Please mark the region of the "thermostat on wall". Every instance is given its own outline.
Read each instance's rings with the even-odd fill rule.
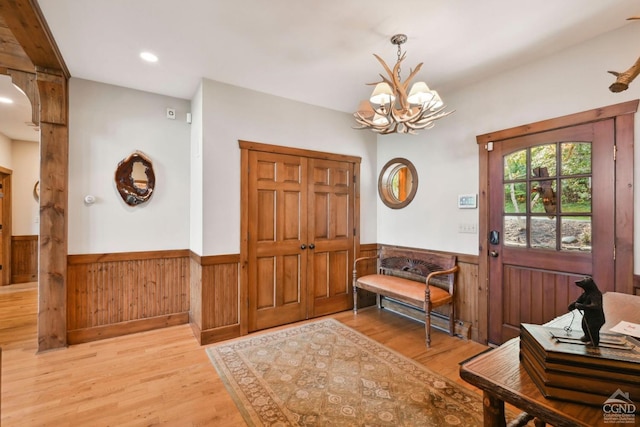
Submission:
[[[464,194],[462,195],[458,195],[458,208],[464,208],[473,209],[477,208],[477,194]]]

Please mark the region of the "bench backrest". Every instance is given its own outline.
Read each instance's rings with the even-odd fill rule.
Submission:
[[[455,266],[457,260],[455,255],[448,255],[419,250],[415,250],[386,246],[382,246],[379,253],[378,262],[378,267],[380,274],[388,274],[415,280],[420,280],[424,281],[431,272],[451,269]],[[454,274],[434,276],[429,284],[440,287],[452,293],[455,276]]]

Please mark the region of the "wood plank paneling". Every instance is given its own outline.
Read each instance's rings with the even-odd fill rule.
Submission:
[[[38,277],[38,235],[27,235],[25,236],[12,236],[11,243],[11,283],[15,284],[28,282],[37,281]]]
[[[67,313],[68,343],[83,342],[188,322],[190,265],[188,251],[161,251],[157,253],[151,252],[119,254],[111,261],[109,255],[87,256],[68,256]]]
[[[219,255],[202,257],[192,254],[191,259],[191,272],[198,276],[191,278],[191,294],[190,321],[195,336],[202,345],[240,336],[241,332],[240,327],[241,300],[240,295],[240,255]],[[248,308],[246,304],[242,306],[244,310]]]
[[[504,317],[503,322],[503,333],[507,335],[507,339],[518,335],[521,323],[543,324],[567,312],[568,305],[578,297],[583,291],[573,283],[583,277],[569,274],[560,274],[548,271],[525,268],[517,266],[506,266],[504,274],[509,276],[509,286],[505,287],[502,302],[495,302],[495,304],[503,304]],[[501,309],[497,305],[494,309]],[[538,286],[541,282],[544,286]]]
[[[471,324],[471,339],[475,341],[479,341],[480,329],[483,321],[486,322],[486,319],[482,320],[479,311],[478,297],[479,293],[478,270],[478,265],[477,260],[470,256],[458,255],[458,265],[460,269],[457,273],[456,281],[455,300],[456,319]]]

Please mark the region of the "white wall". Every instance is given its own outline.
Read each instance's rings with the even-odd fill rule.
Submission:
[[[190,249],[194,252],[201,255],[203,254],[203,190],[204,186],[203,177],[203,157],[202,153],[203,133],[203,96],[202,89],[204,85],[200,84],[191,102],[192,121],[191,130],[191,155],[190,180],[191,184],[190,189]]]
[[[640,81],[635,81],[627,91],[616,94],[609,92],[608,87],[615,79],[607,70],[624,71],[634,63],[640,52],[630,40],[640,40],[640,26],[632,23],[620,29],[544,59],[498,75],[491,79],[442,95],[449,108],[457,110],[454,114],[441,120],[432,130],[424,131],[418,136],[404,135],[380,136],[378,142],[378,169],[392,157],[405,157],[413,161],[419,173],[419,188],[414,201],[405,209],[393,211],[378,201],[378,242],[474,254],[478,253],[478,234],[458,234],[458,224],[478,223],[478,210],[457,209],[457,194],[478,193],[478,149],[475,136],[482,134],[640,98]],[[636,219],[635,247],[640,243],[640,193],[635,190]],[[635,181],[640,183],[640,147],[635,147]],[[635,271],[640,273],[640,251],[636,250]],[[636,134],[640,128],[640,111],[636,116]]]
[[[39,180],[40,164],[40,159],[39,142],[35,141],[12,141],[12,162],[13,166],[12,181],[12,235],[35,235],[39,234],[39,205],[33,194],[34,185]]]
[[[209,80],[202,80],[202,113],[203,135],[202,143],[203,191],[203,255],[238,253],[240,249],[240,152],[238,140],[243,140],[276,145],[357,156],[362,157],[360,190],[361,234],[360,239],[362,243],[376,243],[376,189],[377,183],[375,135],[370,132],[351,129],[355,124],[351,115],[301,103]],[[192,163],[199,163],[192,153]]]
[[[154,250],[186,249],[189,245],[189,208],[190,186],[189,162],[190,144],[190,125],[186,123],[186,114],[190,108],[190,101],[79,79],[70,79],[69,124],[69,254],[105,253]],[[133,208],[125,204],[116,189],[114,176],[118,163],[137,150],[144,152],[153,163],[156,180],[155,192],[147,203]],[[84,205],[84,196],[90,194],[96,197],[95,205]],[[167,107],[176,109],[176,120],[166,119]]]

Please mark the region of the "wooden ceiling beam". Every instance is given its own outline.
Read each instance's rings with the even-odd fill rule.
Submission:
[[[20,45],[16,40],[11,31],[6,25],[1,15],[0,18],[0,64],[7,68],[27,72],[34,72],[35,67]]]
[[[66,66],[39,6],[36,0],[1,0],[0,5],[0,16],[4,21],[5,26],[10,30],[18,45],[22,48],[34,67],[30,70],[18,69],[33,72],[35,68],[50,70],[59,70],[68,79],[70,74]],[[1,60],[2,65],[7,65]]]

